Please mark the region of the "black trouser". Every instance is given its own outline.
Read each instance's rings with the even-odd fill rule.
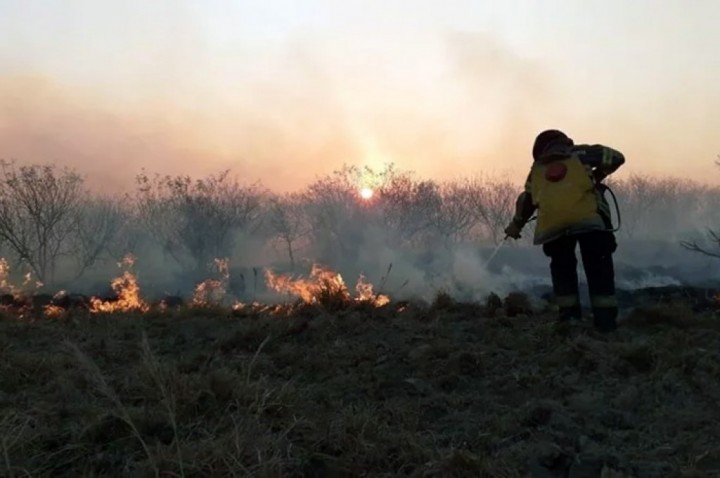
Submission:
[[[615,329],[618,310],[615,294],[614,265],[612,255],[618,247],[613,232],[601,231],[595,231],[565,236],[545,244],[542,251],[551,259],[550,266],[554,292],[559,308],[560,319],[581,318],[577,269],[576,246],[579,243],[591,299],[595,328],[607,331]]]

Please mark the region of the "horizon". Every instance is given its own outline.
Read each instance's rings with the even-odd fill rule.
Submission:
[[[586,2],[581,6],[571,1],[455,2],[346,2],[341,5],[321,1],[291,2],[155,2],[151,5],[135,1],[97,4],[88,0],[36,2],[0,0],[0,29],[5,38],[0,51],[0,158],[27,164],[54,164],[73,168],[106,191],[128,191],[138,173],[202,176],[226,170],[278,192],[295,191],[346,164],[378,169],[391,162],[400,170],[441,181],[472,176],[506,174],[521,183],[531,162],[530,149],[536,133],[549,128],[563,129],[578,143],[602,143],[620,150],[628,160],[616,177],[634,174],[680,178],[714,186],[720,184],[716,161],[720,146],[716,131],[720,121],[720,64],[710,48],[720,37],[713,20],[720,15],[720,4],[708,1],[686,5],[682,1]]]

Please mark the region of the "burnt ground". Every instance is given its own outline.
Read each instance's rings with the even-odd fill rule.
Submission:
[[[331,312],[321,308],[306,308],[289,316],[215,311],[179,310],[168,314],[89,316],[80,310],[64,318],[31,321],[9,317],[0,318],[0,477],[50,476],[321,477],[325,476],[626,477],[720,476],[720,321],[712,311],[695,312],[679,303],[638,308],[613,335],[598,335],[587,327],[559,328],[548,313],[490,312],[485,306],[455,303],[445,296],[429,307],[348,308]]]

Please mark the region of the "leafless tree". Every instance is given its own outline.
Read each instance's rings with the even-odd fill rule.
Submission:
[[[681,245],[685,248],[691,251],[700,253],[707,256],[715,258],[720,258],[720,234],[711,228],[707,228],[707,234],[711,242],[717,249],[717,251],[713,251],[706,247],[702,246],[696,241],[689,240],[681,241]],[[717,199],[718,194],[713,194],[714,191],[710,191],[708,196],[713,199]],[[715,162],[716,166],[720,166],[720,155]],[[717,209],[713,208],[713,213],[717,213]]]
[[[282,242],[286,250],[293,270],[295,269],[295,252],[296,242],[304,237],[308,232],[308,221],[306,215],[306,206],[301,195],[297,193],[291,193],[278,197],[272,198],[270,202],[267,220],[268,225],[271,230],[271,234]]]
[[[304,190],[302,197],[306,207],[310,236],[320,255],[326,259],[341,256],[345,259],[351,259],[357,252],[358,241],[362,240],[369,228],[380,226],[382,209],[379,205],[382,201],[379,193],[397,173],[392,163],[377,171],[369,167],[360,168],[346,165],[330,174],[317,179]],[[370,201],[360,197],[361,188],[369,188],[377,193]]]
[[[475,187],[475,192],[468,197],[473,199],[472,209],[477,215],[477,219],[485,228],[489,237],[494,244],[499,244],[505,236],[504,230],[514,216],[517,198],[522,191],[522,187],[505,177],[500,178],[489,178],[474,179]]]
[[[447,182],[439,186],[439,206],[435,212],[433,219],[435,228],[439,234],[445,247],[450,247],[459,240],[466,239],[471,229],[475,226],[478,216],[474,210],[476,196],[476,192],[468,182]]]
[[[73,171],[65,170],[59,172],[52,166],[43,166],[37,165],[16,167],[14,163],[3,161],[1,165],[2,175],[0,186],[0,236],[11,249],[19,261],[27,265],[39,280],[48,283],[53,283],[56,272],[55,268],[58,258],[67,252],[68,238],[77,228],[77,213],[82,197],[82,178]]]
[[[358,187],[350,178],[347,170],[335,171],[332,175],[318,179],[307,187],[303,194],[303,200],[308,206],[308,212],[310,232],[317,247],[319,247],[323,256],[338,254],[347,257],[352,251],[352,246],[362,228],[352,219],[357,216],[356,211],[358,206],[357,191]]]
[[[85,270],[95,265],[102,256],[112,256],[112,245],[117,239],[121,230],[125,226],[127,218],[120,202],[114,199],[105,197],[90,197],[81,202],[77,219],[77,228],[73,237],[74,247],[74,256],[79,265],[78,271],[75,278],[80,278]]]
[[[608,183],[613,189],[618,199],[622,204],[622,229],[621,234],[629,239],[639,239],[648,232],[648,221],[658,213],[662,208],[663,199],[672,195],[673,181],[658,181],[648,175],[633,174],[624,180],[616,180]]]
[[[235,179],[229,179],[229,170],[203,179],[194,180],[187,176],[156,176],[152,178],[143,173],[136,177],[138,197],[136,202],[140,220],[144,225],[162,245],[166,253],[185,269],[194,270],[200,274],[208,274],[215,258],[232,256],[240,232],[250,235],[258,231],[262,217],[262,206],[264,191],[258,184],[242,185]]]
[[[394,177],[378,190],[382,210],[384,227],[389,231],[389,239],[396,241],[394,245],[399,246],[417,246],[427,237],[434,225],[434,220],[437,216],[441,207],[442,198],[436,184],[432,181],[415,181],[408,173]]]
[[[84,179],[71,169],[59,169],[52,165],[39,165],[17,166],[12,162],[2,161],[0,167],[0,238],[13,254],[19,263],[30,269],[37,279],[48,285],[58,285],[58,266],[62,264],[66,281],[79,277],[89,268],[93,266],[119,227],[111,201],[93,200],[84,188]]]
[[[716,258],[720,258],[720,252],[716,252],[712,251],[706,247],[702,246],[696,241],[681,241],[681,245],[685,248],[691,251],[700,253],[707,256]],[[708,229],[707,233],[710,240],[712,244],[720,250],[720,235],[712,229]]]
[[[130,195],[125,195],[122,200],[116,202],[115,214],[118,214],[119,227],[117,232],[106,248],[109,255],[114,262],[119,263],[129,254],[138,255],[145,241],[151,241],[151,237],[137,203]]]

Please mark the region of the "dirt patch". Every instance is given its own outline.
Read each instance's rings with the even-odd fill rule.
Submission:
[[[664,308],[637,310],[614,334],[600,335],[583,326],[561,331],[549,316],[532,314],[523,300],[483,305],[457,303],[444,297],[426,307],[338,310],[306,309],[293,316],[179,313],[162,316],[82,316],[30,323],[8,318],[0,319],[0,434],[3,457],[0,467],[1,476],[366,476],[609,477],[720,476],[720,329],[714,316]]]

